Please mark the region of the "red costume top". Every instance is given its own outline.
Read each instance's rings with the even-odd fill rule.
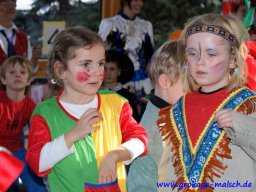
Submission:
[[[188,129],[189,135],[190,138],[193,146],[195,146],[205,126],[209,120],[209,117],[214,113],[216,109],[219,105],[229,94],[228,94],[226,89],[225,89],[218,91],[210,93],[211,94],[196,92],[192,92],[187,94],[185,104],[186,108],[185,110],[186,114],[186,118],[187,126],[191,129]],[[195,118],[195,114],[190,112],[193,111],[199,112],[198,115],[200,118],[200,122],[198,118]]]
[[[19,101],[14,101],[9,99],[4,91],[0,91],[0,117],[1,121],[0,128],[0,146],[6,147],[6,148],[12,152],[14,152],[24,147],[24,139],[22,138],[23,134],[22,132],[24,127],[29,121],[32,113],[35,107],[35,103],[32,100],[32,99],[26,96],[25,97],[22,101],[18,102]]]
[[[213,191],[215,186],[210,184],[216,182],[226,182],[227,178],[231,180],[236,179],[240,182],[243,178],[233,172],[231,173],[229,168],[235,165],[240,157],[250,159],[253,163],[253,159],[248,158],[249,155],[244,151],[239,153],[236,148],[244,148],[244,145],[238,140],[234,140],[230,143],[232,136],[227,134],[231,130],[227,128],[221,129],[215,119],[215,113],[222,109],[227,109],[241,113],[241,120],[251,114],[255,113],[255,104],[256,98],[255,93],[247,88],[243,87],[228,93],[227,89],[223,88],[210,93],[194,92],[189,93],[179,99],[173,107],[161,109],[160,113],[161,117],[157,123],[159,125],[161,134],[169,145],[168,146],[172,154],[171,158],[167,160],[166,156],[161,160],[164,162],[172,163],[174,170],[163,177],[169,181],[175,181],[175,187],[180,187],[180,191]],[[248,167],[248,177],[255,178],[252,171]],[[240,138],[239,131],[234,134],[236,138]],[[185,183],[189,183],[191,186],[180,186]],[[201,188],[200,184],[207,184]]]

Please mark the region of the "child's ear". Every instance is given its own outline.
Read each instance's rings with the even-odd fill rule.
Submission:
[[[164,89],[171,87],[170,86],[170,81],[167,75],[165,74],[160,74],[158,80],[159,85]]]
[[[59,61],[56,61],[54,65],[54,73],[56,74],[57,78],[64,79],[65,75],[64,71],[63,66]]]
[[[6,85],[6,81],[5,78],[1,77],[1,81],[3,85]]]

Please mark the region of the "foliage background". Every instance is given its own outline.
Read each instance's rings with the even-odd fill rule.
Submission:
[[[18,11],[15,23],[30,35],[32,44],[36,44],[41,45],[42,39],[42,27],[43,21],[66,21],[66,26],[85,26],[97,32],[101,17],[101,1],[99,0],[93,3],[85,3],[80,0],[33,0],[32,9],[27,11]],[[154,30],[155,46],[158,47],[167,40],[170,33],[177,29],[182,29],[187,19],[205,13],[213,12],[220,13],[222,1],[220,0],[144,0],[144,6],[140,17],[152,22]]]

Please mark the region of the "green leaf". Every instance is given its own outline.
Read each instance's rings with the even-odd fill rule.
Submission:
[[[253,22],[254,18],[254,16],[255,8],[252,8],[250,9],[246,12],[246,14],[243,19],[242,21],[248,31]]]
[[[249,10],[250,6],[250,0],[245,0],[245,4],[246,10]]]

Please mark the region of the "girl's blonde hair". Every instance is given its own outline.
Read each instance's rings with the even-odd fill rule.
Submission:
[[[99,44],[103,46],[105,49],[105,45],[103,41],[100,36],[96,33],[87,28],[83,27],[70,27],[60,32],[57,36],[54,41],[51,49],[49,53],[48,64],[48,66],[47,66],[49,78],[55,80],[59,86],[63,86],[63,82],[62,81],[60,77],[59,79],[59,68],[56,67],[57,62],[60,65],[62,70],[67,70],[67,62],[76,56],[75,51],[80,48],[90,49],[95,45]]]
[[[238,41],[238,47],[228,39],[230,52],[230,56],[234,59],[235,69],[230,69],[229,73],[230,77],[228,85],[228,92],[232,91],[239,87],[244,86],[247,80],[247,67],[245,59],[248,52],[246,47],[244,43],[248,38],[248,33],[246,29],[240,20],[234,16],[230,15],[211,14],[207,14],[196,17],[188,23],[183,32],[182,37],[186,43],[186,39],[185,37],[188,31],[192,28],[196,26],[216,26],[225,30],[231,34],[235,36]],[[200,87],[194,80],[188,70],[185,74],[185,87],[186,91],[195,91]]]
[[[185,47],[184,42],[180,40],[175,40],[177,41],[169,41],[165,43],[154,53],[152,57],[152,61],[150,67],[150,77],[154,85],[157,83],[158,79],[161,74],[165,74],[169,76],[169,79],[172,86],[181,76],[182,78],[184,73],[185,57]]]

